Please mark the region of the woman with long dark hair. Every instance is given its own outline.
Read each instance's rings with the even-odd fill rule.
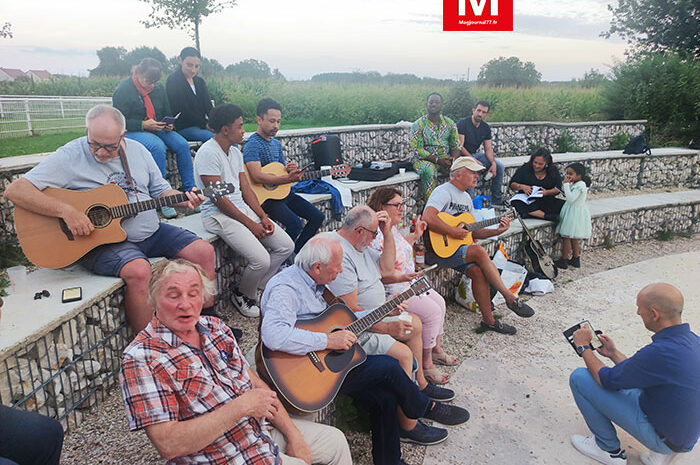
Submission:
[[[546,148],[540,146],[530,157],[529,161],[522,165],[514,174],[508,184],[513,191],[530,196],[537,186],[542,190],[542,197],[531,197],[527,200],[511,199],[511,205],[517,210],[521,217],[533,217],[558,222],[559,214],[565,201],[556,197],[562,190],[562,179],[558,169],[554,163],[550,151]]]

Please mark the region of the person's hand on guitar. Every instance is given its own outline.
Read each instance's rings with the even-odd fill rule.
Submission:
[[[186,206],[190,209],[194,209],[199,206],[205,201],[205,197],[201,193],[201,191],[197,190],[193,190],[185,193],[188,199]]]
[[[249,416],[258,419],[264,418],[269,419],[273,419],[280,407],[279,401],[275,392],[268,388],[258,387],[246,392],[238,397],[242,402],[244,412],[244,416]]]
[[[344,351],[350,349],[357,341],[357,336],[352,332],[348,330],[340,330],[331,332],[327,336],[327,344],[326,349]]]
[[[288,174],[288,182],[296,182],[300,181],[303,175],[304,170],[299,169],[298,164],[294,162],[291,162],[286,165],[286,170]]]
[[[511,222],[511,218],[506,216],[502,216],[499,222],[499,226],[496,231],[498,235],[502,234],[508,230]]]
[[[94,226],[88,217],[82,212],[70,205],[66,204],[65,208],[61,216],[73,235],[83,236],[87,236],[94,230]]]

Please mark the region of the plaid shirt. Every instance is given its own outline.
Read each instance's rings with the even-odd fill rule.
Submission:
[[[429,119],[427,114],[415,121],[410,129],[410,147],[416,150],[418,159],[424,159],[432,155],[438,158],[449,158],[451,150],[459,150],[460,147],[457,128],[454,122],[450,118],[440,115],[440,122],[437,126]]]
[[[124,353],[120,373],[120,382],[130,429],[135,430],[167,421],[185,421],[208,413],[253,388],[248,372],[249,367],[230,330],[220,319],[209,317],[200,317],[197,327],[201,337],[202,350],[193,347],[180,339],[156,318],[129,344]],[[270,426],[261,426],[255,418],[243,417],[238,423],[202,450],[190,455],[170,460],[167,464],[275,464],[276,447],[267,434]]]

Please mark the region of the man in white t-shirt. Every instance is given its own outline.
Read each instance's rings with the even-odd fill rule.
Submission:
[[[276,273],[280,266],[294,250],[294,243],[284,230],[271,221],[261,207],[255,194],[251,189],[244,171],[243,156],[237,146],[242,142],[245,131],[240,106],[225,104],[212,109],[208,124],[215,132],[214,137],[203,144],[197,152],[194,169],[196,185],[200,188],[211,183],[221,182],[235,184],[235,192],[214,201],[207,199],[201,207],[202,222],[207,231],[217,234],[238,254],[244,257],[247,263],[242,275],[238,289],[233,290],[232,302],[245,317],[259,317],[260,312],[257,302],[257,290],[264,288],[268,280]]]
[[[473,294],[482,314],[481,328],[512,336],[517,329],[494,318],[491,305],[490,285],[505,298],[507,307],[520,317],[529,317],[534,314],[534,310],[514,296],[504,284],[496,267],[491,260],[484,248],[476,244],[462,246],[450,257],[442,258],[435,254],[428,239],[426,243],[426,263],[448,267],[464,273],[471,279]],[[461,227],[448,225],[437,214],[443,211],[456,217],[465,212],[471,214],[473,210],[472,199],[466,191],[475,186],[479,171],[485,168],[472,157],[463,156],[456,159],[451,166],[449,181],[435,188],[428,200],[422,217],[427,223],[428,229],[458,240],[466,238],[470,232]],[[472,236],[474,240],[500,235],[509,229],[510,219],[502,217],[498,229],[480,229],[472,232]]]

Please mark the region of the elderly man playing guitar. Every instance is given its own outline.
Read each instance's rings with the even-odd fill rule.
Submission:
[[[125,138],[125,118],[117,109],[104,105],[97,105],[88,111],[86,117],[87,135],[66,144],[8,187],[3,195],[20,208],[62,221],[65,235],[87,236],[95,231],[94,225],[84,212],[61,199],[47,195],[43,190],[50,187],[83,191],[114,183],[125,192],[129,201],[148,201],[178,194],[162,176],[149,152],[138,142]],[[97,274],[122,278],[125,283],[125,306],[127,319],[133,331],[138,332],[146,326],[153,316],[153,309],[147,302],[146,298],[151,271],[148,257],[184,258],[201,265],[209,278],[215,278],[213,247],[190,231],[160,222],[155,210],[144,211],[124,220],[122,224],[126,233],[126,241],[102,245],[86,253],[79,263]],[[200,205],[204,197],[187,191],[186,201],[177,206],[194,208]],[[212,297],[205,304],[205,311],[213,314]],[[52,248],[52,243],[46,243],[45,248]]]
[[[339,325],[330,324],[326,329],[309,330],[300,327],[304,322],[317,318],[322,318],[334,310],[333,306],[324,312],[328,303],[335,299],[325,287],[342,271],[343,253],[337,234],[321,233],[309,240],[296,256],[294,265],[284,269],[268,282],[261,301],[262,320],[261,337],[265,352],[277,351],[281,358],[289,360],[292,354],[298,356],[299,361],[318,368],[316,378],[309,376],[299,380],[306,392],[304,397],[319,399],[319,408],[329,403],[338,391],[351,397],[370,413],[373,449],[373,460],[376,465],[401,465],[400,430],[408,431],[415,441],[427,445],[442,442],[447,436],[447,430],[428,426],[416,419],[424,417],[450,426],[466,422],[470,415],[465,409],[431,400],[417,388],[394,358],[387,355],[365,355],[357,344],[357,333]],[[334,357],[343,358],[344,354],[350,359],[359,355],[359,360],[345,370],[324,364]],[[339,388],[329,390],[325,398],[319,387],[337,371]],[[280,370],[279,376],[293,376],[307,367],[297,370]],[[268,367],[268,359],[258,362],[258,372]],[[353,314],[347,307],[342,306],[341,316]],[[292,403],[290,394],[282,391],[282,396]],[[279,379],[272,382],[278,387],[283,384]],[[348,321],[360,322],[351,316]]]
[[[441,257],[434,250],[443,244],[433,244],[431,240],[426,240],[426,263],[452,268],[465,274],[472,280],[472,291],[482,313],[481,327],[485,330],[511,335],[516,333],[516,328],[495,319],[492,311],[489,284],[504,297],[508,308],[521,317],[529,317],[534,314],[534,310],[514,296],[504,284],[497,269],[482,246],[471,243],[470,239],[482,239],[499,235],[509,229],[510,219],[506,217],[501,218],[498,229],[478,229],[471,232],[463,227],[461,221],[451,226],[438,215],[442,212],[452,215],[471,214],[473,210],[472,199],[466,191],[476,185],[478,171],[483,170],[483,166],[473,158],[464,156],[456,159],[450,168],[450,180],[436,188],[429,197],[424,210],[423,217],[434,236],[444,237],[445,242],[464,242],[454,253],[447,257]]]

